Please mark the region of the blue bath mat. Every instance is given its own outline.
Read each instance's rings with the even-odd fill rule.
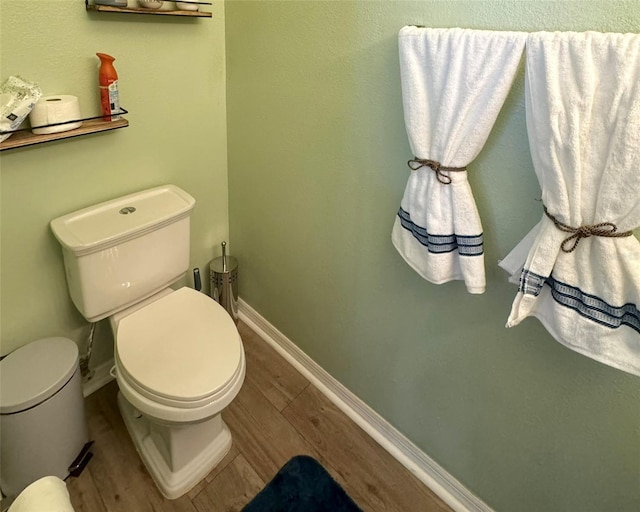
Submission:
[[[314,457],[300,455],[293,458],[285,464],[266,487],[244,508],[242,512],[363,512]]]

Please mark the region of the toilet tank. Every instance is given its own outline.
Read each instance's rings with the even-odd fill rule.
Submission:
[[[68,289],[74,304],[88,321],[94,322],[107,317],[163,289],[182,277],[189,267],[190,235],[190,216],[196,200],[186,192],[173,185],[165,185],[118,198],[65,215],[50,222],[51,229],[62,247]]]

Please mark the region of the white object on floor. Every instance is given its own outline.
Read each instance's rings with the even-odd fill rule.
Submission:
[[[182,288],[174,292],[162,293],[143,307],[133,312],[127,310],[111,317],[116,340],[116,377],[120,391],[118,404],[128,430],[144,463],[163,495],[170,499],[178,498],[190,490],[219,463],[231,447],[231,433],[222,420],[220,412],[235,398],[244,380],[246,365],[242,343],[234,322],[223,307],[205,295],[190,288]]]
[[[13,502],[7,512],[72,512],[74,511],[65,482],[59,478],[54,476],[46,476],[34,482],[24,489]]]
[[[190,490],[216,466],[228,453],[232,444],[232,436],[220,413],[205,421],[194,424],[187,429],[148,420],[148,416],[139,413],[120,392],[118,396],[118,405],[127,429],[146,467],[163,495],[170,499],[178,498]]]
[[[430,160],[451,168],[464,168],[479,154],[487,139],[513,82],[525,44],[526,34],[519,32],[499,32],[462,29],[437,29],[408,26],[400,29],[399,38],[401,81],[405,123],[411,148],[417,160]],[[438,284],[454,280],[464,280],[468,291],[475,294],[484,293],[486,284],[484,266],[483,231],[479,215],[465,171],[450,172],[414,162],[392,231],[393,244],[408,264],[427,281]]]
[[[5,496],[15,496],[31,483],[44,476],[68,477],[69,467],[80,453],[88,439],[88,434],[82,393],[77,344],[67,338],[53,337],[33,341],[12,352],[0,362],[0,485]]]
[[[528,133],[534,167],[542,189],[542,200],[547,210],[561,225],[545,215],[533,231],[505,259],[502,266],[518,276],[520,285],[506,326],[515,326],[528,316],[536,316],[556,340],[568,347],[601,362],[636,375],[640,375],[640,242],[630,233],[640,222],[640,35],[587,32],[538,32],[528,35],[526,55],[526,109]],[[599,226],[610,234],[628,234],[620,238],[598,235],[587,231],[602,223],[611,223]]]
[[[220,413],[235,397],[243,384],[246,368],[243,346],[234,321],[225,309],[208,296],[186,287],[174,291],[169,286],[182,277],[189,268],[190,216],[196,202],[188,193],[172,185],[166,185],[119,198],[69,214],[51,222],[51,227],[62,246],[70,294],[75,305],[87,320],[94,321],[108,317],[114,334],[115,375],[120,389],[119,406],[129,432],[149,472],[163,495],[170,499],[178,498],[192,488],[224,457],[231,443],[230,433],[222,421]]]

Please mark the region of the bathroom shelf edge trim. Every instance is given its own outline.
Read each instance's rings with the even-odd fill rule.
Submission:
[[[141,8],[130,8],[101,5],[96,5],[90,4],[85,6],[87,11],[114,13],[138,14],[155,15],[183,16],[184,17],[205,17],[212,18],[212,12],[175,10],[156,10]]]
[[[39,135],[34,134],[28,131],[17,132],[9,138],[0,143],[0,151],[2,151],[49,142],[86,135],[94,133],[98,133],[128,127],[130,122],[122,118],[114,121],[108,121],[96,120],[84,122],[82,126],[76,129],[53,134]]]

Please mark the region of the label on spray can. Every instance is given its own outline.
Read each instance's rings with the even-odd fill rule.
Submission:
[[[100,86],[102,106],[103,108],[103,114],[107,112],[114,114],[105,120],[117,120],[121,117],[116,114],[120,112],[119,95],[117,81],[113,81],[107,86]]]
[[[112,114],[120,112],[119,97],[117,81],[113,81],[108,87],[109,94],[110,110]],[[120,115],[113,115],[111,120],[116,120],[120,119]]]

